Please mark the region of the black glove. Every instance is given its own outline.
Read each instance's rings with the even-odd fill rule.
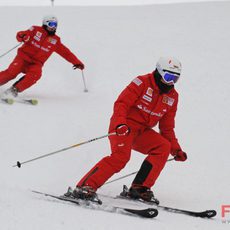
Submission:
[[[74,65],[73,66],[74,71],[76,69],[78,69],[83,70],[84,68],[84,64],[83,63],[79,63]]]

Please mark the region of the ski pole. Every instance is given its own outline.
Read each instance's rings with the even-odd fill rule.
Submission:
[[[18,44],[6,52],[1,55],[0,54],[0,58],[11,52],[13,50],[22,44],[22,42]]]
[[[88,88],[87,90],[85,79],[83,69],[82,72],[82,76],[84,87],[84,92],[88,92]]]
[[[35,158],[33,158],[29,160],[22,162],[17,161],[17,164],[12,166],[12,167],[16,167],[16,165],[19,169],[23,163],[24,164],[40,159],[43,158],[59,153],[79,146],[85,144],[101,139],[109,136],[116,135],[116,132],[112,133],[111,133],[98,137],[94,138],[90,140],[89,140],[76,144],[73,145],[56,151],[46,154],[39,156]]]
[[[138,171],[131,173],[124,176],[122,176],[113,180],[107,182],[104,184],[109,184],[122,179],[128,177],[132,175],[137,174]],[[169,159],[168,158],[167,162],[172,161],[175,159],[173,158]]]

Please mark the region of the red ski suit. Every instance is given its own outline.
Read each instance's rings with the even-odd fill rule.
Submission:
[[[17,55],[13,61],[5,71],[0,72],[0,86],[15,78],[20,73],[26,73],[19,81],[14,84],[18,91],[21,92],[28,88],[37,82],[40,78],[42,74],[42,67],[43,65],[53,52],[56,52],[73,65],[78,64],[82,64],[80,60],[65,46],[61,42],[60,38],[56,35],[49,35],[47,31],[43,27],[37,26],[32,26],[29,30],[17,32],[17,38],[24,34],[29,38],[18,50]]]
[[[147,155],[142,168],[138,173],[132,184],[140,184],[146,187],[151,188],[154,184],[165,164],[168,158],[169,154],[175,150],[180,150],[181,148],[174,133],[175,119],[178,101],[178,94],[175,89],[170,90],[170,92],[166,94],[160,94],[158,86],[156,84],[153,76],[155,72],[135,78],[122,92],[114,104],[114,112],[111,118],[109,132],[115,132],[116,125],[123,124],[127,124],[131,131],[128,136],[120,136],[114,135],[109,137],[112,154],[104,158],[95,165],[80,181],[76,186],[90,186],[96,190],[101,186],[115,173],[119,172],[126,164],[129,161],[132,149]],[[152,128],[159,123],[160,134],[152,129]]]

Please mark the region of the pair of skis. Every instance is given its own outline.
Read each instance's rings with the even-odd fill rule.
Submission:
[[[115,206],[109,205],[99,205],[99,203],[97,203],[97,207],[95,209],[95,202],[89,201],[84,201],[79,199],[75,199],[71,197],[67,197],[63,195],[61,196],[54,195],[37,191],[31,191],[45,196],[54,198],[60,200],[76,204],[76,205],[84,207],[91,207],[89,208],[110,212],[117,212],[123,214],[130,214],[134,216],[137,216],[145,218],[153,218],[157,216],[158,214],[158,209],[159,209],[170,212],[175,213],[183,214],[195,217],[206,218],[211,218],[215,216],[216,216],[217,212],[214,210],[208,210],[199,212],[180,209],[163,206],[159,205],[155,208],[138,209],[134,209]],[[106,196],[115,199],[121,198],[121,196],[115,197]],[[122,199],[125,199],[132,200],[127,197],[122,197]],[[135,201],[133,202],[139,202],[137,201],[133,200]]]
[[[58,196],[50,194],[37,191],[32,191],[32,192],[43,195],[49,197],[68,202],[75,204],[81,207],[88,207],[93,209],[100,210],[108,212],[117,212],[123,214],[133,214],[131,215],[147,218],[153,218],[157,216],[158,214],[158,210],[153,208],[141,209],[134,209],[121,207],[115,206],[104,205],[100,205],[100,203],[92,202],[93,201],[88,201],[76,199],[69,197],[63,196],[65,195]],[[95,206],[94,206],[96,204],[96,209]]]
[[[38,100],[36,99],[29,99],[15,98],[17,99],[9,98],[0,98],[1,102],[5,103],[6,104],[11,105],[15,103],[15,102],[27,104],[33,105],[37,105],[38,104]]]

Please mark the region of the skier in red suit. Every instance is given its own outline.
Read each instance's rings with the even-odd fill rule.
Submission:
[[[110,121],[109,133],[116,132],[117,135],[111,135],[109,138],[111,146],[111,155],[104,158],[95,165],[78,183],[73,193],[75,197],[83,199],[94,199],[96,195],[96,190],[104,184],[114,173],[118,173],[126,164],[129,161],[132,149],[146,155],[146,157],[132,183],[127,195],[133,199],[140,199],[151,202],[159,203],[159,201],[155,198],[150,188],[154,185],[164,166],[168,158],[169,154],[173,155],[176,161],[185,161],[187,156],[180,146],[174,132],[175,122],[178,100],[178,94],[174,87],[174,85],[180,77],[181,69],[181,63],[175,58],[160,58],[154,72],[135,78],[122,92],[114,104],[114,111]],[[159,124],[159,132],[151,129]]]
[[[83,70],[84,68],[84,64],[65,46],[62,43],[59,36],[55,35],[58,23],[57,18],[53,16],[48,16],[43,19],[43,26],[32,26],[29,30],[23,31],[18,32],[16,37],[19,42],[23,42],[23,45],[18,49],[17,54],[13,61],[6,70],[0,72],[0,85],[6,84],[9,81],[17,77],[18,74],[22,73],[26,74],[16,82],[10,89],[6,90],[3,96],[11,96],[16,97],[18,93],[23,91],[35,84],[42,76],[42,68],[44,64],[53,52],[57,53],[69,62],[73,64],[73,68],[76,69],[77,68]]]

